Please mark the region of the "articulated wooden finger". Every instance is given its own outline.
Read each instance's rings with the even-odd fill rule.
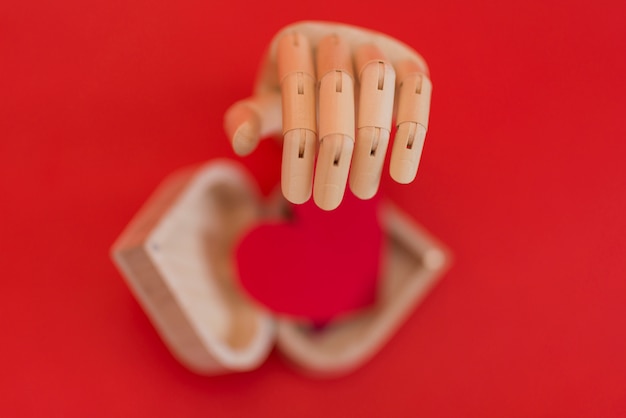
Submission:
[[[354,195],[362,199],[370,199],[375,195],[379,187],[382,171],[389,142],[390,134],[388,130],[375,127],[369,126],[358,129],[357,140],[356,141],[349,181],[351,189]]]
[[[427,75],[421,72],[417,64],[406,60],[396,66],[399,93],[398,98],[396,121],[397,127],[390,163],[390,173],[393,179],[400,183],[409,183],[415,179],[424,143],[428,122],[432,85]]]
[[[343,199],[354,146],[355,119],[354,104],[354,85],[351,54],[348,45],[336,36],[328,36],[320,41],[318,46],[317,63],[317,69],[320,77],[319,92],[319,126],[320,146],[318,154],[314,184],[313,196],[316,203],[321,209],[330,210],[335,209]]]
[[[398,126],[395,137],[390,162],[390,175],[397,183],[407,184],[411,182],[415,179],[424,144],[426,132],[425,128],[421,125],[413,122],[405,122]]]
[[[406,122],[414,122],[420,124],[427,130],[428,128],[428,122],[432,85],[427,75],[421,72],[417,64],[409,61],[400,62],[396,67],[399,93],[396,120],[397,125]]]
[[[391,127],[395,89],[396,75],[395,71],[391,64],[385,60],[385,58],[381,51],[374,45],[367,45],[360,48],[356,54],[357,63],[359,70],[360,93],[358,121],[358,128],[370,126],[378,127],[390,131]]]
[[[381,175],[390,135],[395,89],[395,72],[393,68],[386,60],[382,52],[374,45],[366,45],[359,48],[356,53],[356,59],[360,84],[360,92],[357,129],[357,135],[350,177],[350,188],[356,196],[365,199],[373,197],[378,189]]]
[[[354,85],[351,54],[347,44],[339,38],[333,35],[322,39],[318,45],[317,62],[317,72],[319,76],[319,140],[330,134],[341,134],[353,139],[355,130],[354,95]]]
[[[224,127],[235,153],[242,156],[248,155],[256,148],[260,139],[267,136],[280,132],[280,95],[273,93],[269,93],[262,96],[256,96],[237,102],[230,107],[225,114],[224,121]]]
[[[316,149],[316,139],[315,135],[311,130],[305,129],[292,129],[285,133],[283,147],[281,183],[281,188],[285,197],[291,202],[297,204],[306,202],[311,196],[314,160]]]
[[[350,165],[350,161],[353,151],[354,143],[351,138],[346,138],[344,135],[332,134],[327,136],[321,141],[317,162],[313,192],[314,200],[319,207],[325,210],[332,210],[338,207],[342,200],[344,195]]]
[[[278,43],[277,60],[282,100],[283,137],[284,136],[281,184],[284,196],[293,203],[304,203],[311,195],[316,142],[315,74],[314,70],[312,52],[307,38],[298,33],[288,33],[283,36]]]

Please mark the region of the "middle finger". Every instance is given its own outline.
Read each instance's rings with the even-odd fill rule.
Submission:
[[[313,194],[314,200],[319,207],[325,210],[333,210],[341,203],[344,194],[354,147],[355,116],[354,103],[354,85],[351,53],[348,44],[336,35],[331,35],[322,39],[319,44],[317,54],[317,70],[319,82],[319,132],[320,144],[313,188]]]

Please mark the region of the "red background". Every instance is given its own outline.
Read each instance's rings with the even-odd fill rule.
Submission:
[[[626,57],[626,2],[538,1],[509,2],[445,1],[358,4],[324,0],[313,2],[99,1],[4,1],[0,6],[0,165],[2,289],[0,299],[0,416],[389,416],[521,416],[626,416],[626,122]],[[275,353],[255,372],[207,379],[187,372],[170,356],[108,257],[109,247],[161,179],[179,167],[220,157],[233,157],[221,128],[224,109],[251,91],[256,67],[271,36],[284,25],[300,19],[336,20],[367,27],[393,35],[418,49],[430,63],[434,88],[429,135],[417,181],[409,187],[388,186],[388,192],[455,252],[455,264],[429,298],[374,360],[351,376],[331,381],[308,380],[289,369]],[[243,160],[267,188],[278,176],[279,156],[268,142],[259,153]]]

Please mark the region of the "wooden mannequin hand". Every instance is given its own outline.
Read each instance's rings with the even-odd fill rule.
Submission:
[[[282,29],[272,40],[257,81],[254,96],[231,105],[225,116],[225,128],[235,152],[240,155],[246,155],[253,151],[261,138],[282,133],[284,137],[281,182],[283,195],[292,203],[304,203],[310,198],[312,188],[315,203],[322,209],[333,210],[341,203],[348,180],[353,193],[363,199],[371,198],[377,192],[390,136],[393,117],[397,127],[390,162],[390,176],[399,183],[409,183],[415,179],[428,125],[431,87],[427,65],[418,53],[395,39],[366,29],[328,22],[300,22]]]

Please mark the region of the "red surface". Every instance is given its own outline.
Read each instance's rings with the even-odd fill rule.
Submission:
[[[98,1],[82,2],[4,1],[0,6],[0,165],[2,290],[0,298],[0,416],[323,416],[626,417],[626,101],[626,2],[534,1],[513,2],[437,1],[352,7],[352,3],[318,1],[311,4],[244,2]],[[434,86],[431,124],[418,180],[408,188],[388,184],[388,192],[455,252],[455,264],[429,298],[374,360],[351,376],[329,382],[310,380],[291,371],[275,353],[256,372],[213,378],[198,377],[184,370],[168,353],[107,256],[110,245],[162,178],[177,168],[217,157],[233,157],[220,126],[225,107],[250,92],[257,63],[272,35],[285,24],[305,18],[338,20],[381,30],[418,48],[430,64]],[[243,160],[268,188],[277,177],[279,157],[275,146],[267,142],[261,151]]]
[[[274,312],[311,320],[321,326],[338,315],[346,314],[371,305],[376,299],[376,293],[383,252],[382,231],[378,216],[379,195],[372,199],[364,201],[347,192],[341,205],[334,211],[323,211],[316,206],[312,199],[301,205],[292,205],[290,219],[264,222],[254,227],[241,238],[236,251],[236,262],[239,280],[246,292]]]

